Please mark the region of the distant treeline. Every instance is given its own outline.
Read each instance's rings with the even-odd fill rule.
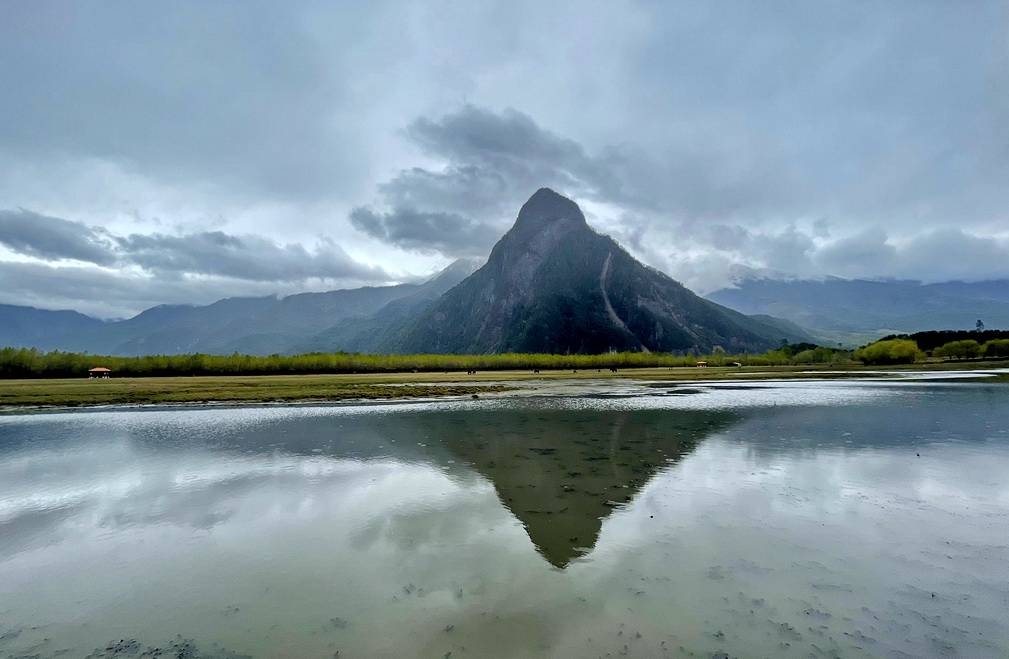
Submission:
[[[523,354],[515,353],[484,355],[419,354],[415,355],[381,355],[346,353],[319,353],[260,356],[238,354],[226,355],[189,354],[124,357],[18,348],[0,348],[0,378],[86,377],[90,367],[110,368],[115,376],[243,375],[462,371],[592,369],[694,366],[699,361],[706,361],[711,367],[738,364],[767,366],[774,365],[829,363],[849,361],[850,353],[809,344],[795,344],[757,355],[732,355],[721,351],[705,356],[689,356],[660,353],[629,352],[586,355]]]
[[[912,334],[898,334],[886,336],[881,340],[908,339],[914,341],[921,350],[929,352],[950,342],[968,340],[972,340],[982,344],[990,340],[1009,339],[1009,330],[993,330],[937,330],[917,332]]]
[[[1009,358],[1009,338],[988,338],[983,344],[972,338],[961,338],[947,341],[939,345],[932,342],[933,336],[926,336],[924,344],[934,346],[926,350],[916,341],[905,336],[885,338],[860,348],[854,352],[854,358],[868,365],[904,364],[925,361],[930,357],[945,360],[1002,359]],[[1003,334],[1009,337],[1009,332],[966,332],[950,331],[948,332],[922,332],[928,335],[939,335],[945,338],[974,334],[978,335],[985,334],[989,336]]]

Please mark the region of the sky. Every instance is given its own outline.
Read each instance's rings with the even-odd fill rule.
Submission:
[[[482,257],[511,224],[522,201],[546,185],[578,201],[595,230],[612,235],[637,257],[704,294],[746,276],[904,278],[928,280],[1009,278],[1009,5],[1003,1],[625,2],[238,2],[0,2],[0,303],[74,309],[105,318],[125,317],[158,303],[207,303],[226,296],[279,294],[418,280],[461,257]]]

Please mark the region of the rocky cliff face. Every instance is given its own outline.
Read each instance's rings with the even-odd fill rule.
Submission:
[[[638,262],[612,239],[591,230],[576,203],[546,188],[538,190],[522,207],[514,225],[494,247],[486,264],[443,296],[401,333],[397,344],[385,348],[406,352],[484,353],[509,352],[593,353],[610,350],[709,351],[719,345],[730,351],[768,349],[783,338],[758,321],[701,298],[662,273]]]

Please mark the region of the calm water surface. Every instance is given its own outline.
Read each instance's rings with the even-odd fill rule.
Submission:
[[[1009,657],[1009,384],[922,382],[801,382],[740,385],[601,384],[551,385],[535,396],[382,406],[92,411],[0,417],[0,656],[419,657],[765,656],[770,657]]]

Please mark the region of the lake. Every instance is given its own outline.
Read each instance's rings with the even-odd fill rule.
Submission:
[[[378,405],[100,410],[0,416],[0,657],[593,657],[597,656],[936,657],[1009,657],[1009,384],[924,378],[893,381],[817,381],[686,384],[611,381],[544,384],[526,392],[464,400]]]

